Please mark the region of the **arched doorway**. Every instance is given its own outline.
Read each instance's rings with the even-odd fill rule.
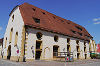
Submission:
[[[11,45],[8,46],[7,55],[7,59],[10,60],[11,54]]]
[[[44,52],[45,54],[44,53],[45,59],[50,59],[50,48],[46,47],[44,50]]]

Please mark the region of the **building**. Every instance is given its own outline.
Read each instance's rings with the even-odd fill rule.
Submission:
[[[3,54],[3,59],[9,59],[15,61],[21,61],[26,60],[24,61],[41,60],[55,60],[61,58],[63,59],[66,56],[63,53],[65,52],[68,57],[70,52],[71,54],[72,52],[74,60],[79,59],[90,59],[89,44],[90,42],[93,38],[88,32],[85,28],[69,20],[64,19],[60,17],[50,13],[46,11],[36,7],[27,3],[24,3],[24,4],[16,6],[11,12],[9,16],[10,16],[9,20],[4,37],[3,48],[4,56]],[[62,54],[60,55],[60,57],[58,53]]]
[[[3,43],[3,39],[4,38],[0,39],[0,58],[2,58],[2,53]]]
[[[90,40],[89,47],[90,54],[91,53],[96,53],[97,51],[96,44],[94,40]]]
[[[100,54],[100,44],[97,44],[97,54]]]

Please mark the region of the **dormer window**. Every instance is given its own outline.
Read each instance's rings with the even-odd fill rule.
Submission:
[[[36,18],[33,18],[36,23],[40,24],[40,19]]]
[[[70,31],[75,34],[76,34],[76,31],[72,30]]]
[[[77,25],[76,27],[77,29],[82,31],[82,28],[78,27]]]
[[[53,16],[54,20],[56,17]]]
[[[33,11],[37,10],[34,8],[33,8],[32,7]]]
[[[62,19],[61,22],[64,22]]]
[[[14,19],[14,14],[12,17],[12,23]]]
[[[78,32],[78,33],[81,37],[82,35],[83,34]]]
[[[41,12],[44,14],[45,16],[45,12]]]
[[[70,24],[70,20],[68,20],[67,23]]]

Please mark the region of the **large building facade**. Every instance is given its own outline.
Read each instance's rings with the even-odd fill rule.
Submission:
[[[3,56],[2,50],[3,46],[3,38],[1,38],[0,41],[0,58],[4,57]]]
[[[9,20],[4,37],[3,46],[3,59],[9,59],[15,61],[21,61],[26,60],[24,61],[41,60],[55,60],[60,58],[64,58],[66,56],[63,54],[59,56],[58,55],[59,52],[60,54],[65,52],[68,53],[72,53],[74,59],[90,59],[90,44],[92,44],[92,42],[91,42],[93,38],[86,30],[85,28],[77,24],[76,24],[69,20],[64,19],[48,12],[39,8],[36,7],[27,3],[24,3],[24,4],[17,6],[11,11]],[[65,55],[68,56],[68,54]],[[92,52],[92,49],[91,50]]]

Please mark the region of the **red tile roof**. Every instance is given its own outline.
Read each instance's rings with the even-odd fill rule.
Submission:
[[[85,28],[69,20],[67,20],[58,16],[55,15],[39,8],[27,3],[25,3],[21,5],[20,4],[19,8],[23,19],[25,24],[26,25],[36,28],[38,28],[42,30],[51,31],[49,32],[59,33],[60,34],[69,36],[74,37],[85,40],[89,40],[89,38],[88,37],[91,37],[92,39],[92,37],[87,31]],[[39,24],[35,22],[33,18],[35,18],[40,19],[40,23]],[[73,31],[76,33],[71,32]],[[79,27],[81,29],[78,29]],[[78,28],[76,28],[77,26]],[[81,35],[82,33],[82,37]],[[87,37],[85,36],[89,36]]]

